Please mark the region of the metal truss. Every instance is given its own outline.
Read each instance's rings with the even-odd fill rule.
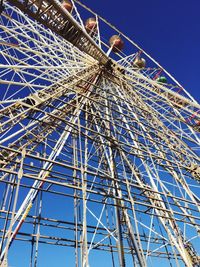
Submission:
[[[60,2],[54,0],[32,1],[9,1],[4,2],[5,7],[0,16],[0,151],[0,191],[1,195],[0,210],[0,266],[17,265],[12,256],[20,252],[20,244],[24,243],[28,244],[24,256],[29,260],[29,266],[47,266],[56,255],[52,250],[48,259],[43,256],[44,249],[54,247],[63,251],[69,266],[81,267],[98,266],[98,259],[105,258],[108,267],[147,266],[200,266],[199,250],[200,218],[199,214],[200,208],[199,190],[200,172],[199,159],[200,106],[179,83],[149,56],[130,40],[133,47],[134,54],[118,53],[114,55],[101,31],[103,27],[113,27],[96,15],[97,27],[95,34],[88,34],[84,28],[84,23],[81,18],[81,11],[84,7],[86,12],[92,12],[78,1],[72,1],[73,9],[71,14],[63,9]],[[149,60],[150,67],[140,69],[134,66],[133,61],[141,53]],[[165,84],[159,83],[156,79],[161,72],[166,74],[169,82]],[[60,259],[59,266],[65,266]]]

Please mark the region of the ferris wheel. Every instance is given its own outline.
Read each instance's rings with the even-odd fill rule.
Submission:
[[[184,88],[157,62],[140,47],[104,19],[77,0],[11,0],[1,1],[0,16],[0,196],[0,266],[40,266],[111,267],[200,266],[200,199],[199,195],[200,167],[200,106]]]

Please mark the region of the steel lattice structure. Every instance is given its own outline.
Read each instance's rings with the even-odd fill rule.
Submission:
[[[28,244],[25,256],[30,266],[50,266],[51,257],[56,257],[52,252],[47,259],[42,258],[44,248],[56,247],[56,251],[61,250],[68,261],[61,266],[74,266],[78,267],[99,266],[96,262],[105,257],[106,261],[105,266],[121,267],[130,266],[200,266],[199,247],[200,221],[200,200],[198,196],[200,176],[199,156],[200,106],[176,80],[142,49],[107,22],[78,1],[72,0],[73,9],[70,14],[57,0],[10,0],[4,1],[0,19],[0,134],[0,191],[1,195],[0,218],[0,266],[9,266],[22,243]],[[111,31],[121,37],[132,46],[132,55],[122,52],[113,53],[113,47],[108,45],[106,33]],[[96,17],[97,27],[93,32],[86,31],[82,17],[91,16]],[[147,67],[140,68],[133,63],[141,54],[147,62]],[[167,77],[168,83],[163,83],[156,80],[163,72]],[[21,261],[20,266],[29,266]],[[62,264],[58,259],[58,267]]]

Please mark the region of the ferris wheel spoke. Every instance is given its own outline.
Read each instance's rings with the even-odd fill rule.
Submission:
[[[80,70],[81,67],[85,67],[83,64],[85,56],[79,54],[81,53],[73,50],[70,44],[66,45],[61,39],[59,43],[54,34],[51,36],[47,30],[48,35],[44,36],[37,32],[38,28],[43,29],[36,24],[21,13],[17,15],[23,17],[25,24],[19,22],[20,20],[13,19],[11,23],[10,21],[11,26],[7,32],[6,30],[7,38],[13,40],[13,34],[21,45],[12,45],[9,49],[9,43],[4,44],[5,47],[1,53],[9,64],[7,68],[5,64],[2,67],[2,77],[9,74],[9,72],[13,73],[12,81],[3,81],[8,87],[5,92],[5,98],[10,85],[22,86],[16,95],[21,91],[29,89],[24,87],[28,86],[32,92],[41,87],[39,83],[34,85],[34,81],[41,83],[42,79],[46,84],[50,79],[54,80],[59,78],[58,73],[62,74],[67,72],[73,73],[74,69]],[[63,65],[64,59],[67,64],[60,66],[61,61]],[[30,37],[31,28],[34,36]],[[19,82],[19,78],[24,82],[24,84]],[[30,80],[29,76],[33,76],[33,80]],[[5,26],[2,25],[2,30],[5,30]],[[25,64],[25,62],[29,63],[31,59],[31,64]],[[34,59],[36,64],[38,67],[33,64]],[[10,98],[14,96],[14,94],[9,96]],[[44,54],[47,56],[45,60]],[[49,52],[47,54],[47,47]],[[23,64],[21,67],[19,63]],[[21,55],[21,60],[19,56],[19,55]],[[76,62],[74,66],[72,65]]]
[[[155,169],[154,162],[152,161],[153,166],[150,168],[149,169],[150,173],[151,171],[154,176],[156,175],[157,178],[156,178],[159,182],[161,186],[162,189],[163,187],[162,191],[164,192],[164,195],[167,201],[167,195],[166,195],[167,193],[169,197],[169,194],[173,199],[173,197],[174,196],[170,195],[170,191],[167,189],[164,190],[164,186],[160,179],[159,178],[158,172],[154,171],[157,173],[153,173],[152,168]],[[186,209],[181,210],[186,213],[188,216],[189,214],[184,210]],[[176,201],[176,205],[178,203],[177,199]],[[195,202],[198,207],[198,205],[195,201],[194,203],[195,205]],[[190,218],[193,224],[193,221],[190,217],[189,220]],[[181,206],[182,205],[179,205],[179,209]],[[194,197],[193,200],[194,202]],[[180,182],[180,179],[179,180]],[[198,227],[197,228],[198,230]]]
[[[163,134],[159,134],[159,135],[162,141],[163,137]],[[156,123],[161,126],[163,126],[159,123],[161,122],[157,120],[157,122]],[[148,139],[153,141],[153,140],[150,135],[148,138],[147,136]],[[154,125],[151,126],[153,130],[155,127]],[[145,133],[148,133],[148,130],[146,130]],[[149,113],[150,114],[152,114],[151,110]],[[128,110],[130,110],[130,107],[128,107]],[[140,136],[140,133],[137,133],[137,136],[139,134]],[[175,136],[173,134],[173,140]],[[120,111],[122,114],[122,109]],[[148,122],[149,124],[149,119],[147,120]],[[177,144],[177,140],[175,139],[176,140],[176,144]],[[195,153],[194,156],[196,157]],[[120,92],[117,93],[120,94]],[[169,138],[172,139],[172,137]],[[191,152],[193,153],[192,150]],[[181,145],[182,147],[182,144]]]
[[[139,239],[138,238],[138,240],[139,240]]]
[[[37,112],[36,113],[40,112],[44,114],[45,113],[42,109],[43,105],[51,104],[51,102],[55,101],[56,97],[59,97],[63,95],[69,94],[71,91],[70,87],[81,81],[87,77],[90,76],[88,72],[85,76],[86,70],[83,71],[83,76],[77,76],[76,82],[74,79],[73,83],[70,83],[71,77],[68,78],[63,81],[56,84],[29,96],[30,97],[26,98],[22,101],[18,101],[14,104],[12,104],[4,109],[2,111],[2,119],[1,117],[2,122],[1,125],[2,131],[8,130],[11,127],[15,126],[16,122],[22,121],[27,117],[33,112]],[[94,66],[90,72],[94,73]]]
[[[185,258],[186,261],[186,258],[184,253],[182,253],[182,256]],[[177,244],[177,248],[180,250],[179,248],[179,245]],[[167,232],[169,232],[169,230],[166,230]],[[158,192],[158,189],[155,190]],[[130,127],[127,125],[127,127]],[[165,208],[165,210],[168,210]],[[169,216],[167,216],[168,218]],[[172,237],[170,237],[171,239]],[[182,242],[181,240],[180,242]],[[183,245],[181,245],[183,247]],[[154,184],[155,187],[155,184]],[[129,128],[128,128],[129,129]],[[152,180],[153,181],[153,180]],[[171,234],[170,234],[171,235]],[[180,243],[181,244],[181,243]]]
[[[179,162],[175,158],[175,162],[176,160],[177,162],[177,166],[179,166]],[[178,177],[179,183],[181,181],[176,174],[176,180]],[[127,123],[127,128],[130,129],[128,124]],[[159,147],[158,149],[161,153],[162,149],[161,151]],[[167,156],[163,155],[163,159],[164,158]],[[155,144],[154,146],[156,147],[158,145]],[[168,161],[167,164],[169,166],[170,166]],[[155,166],[152,167],[156,170]],[[172,173],[169,168],[169,173],[170,171],[172,175]],[[193,202],[194,200],[194,198],[192,197]],[[146,134],[148,131],[145,131]],[[148,145],[145,146],[148,148]],[[151,155],[150,151],[149,154]],[[135,137],[131,138],[134,139],[134,138]],[[144,126],[143,127],[144,129]],[[185,185],[185,182],[184,183]]]
[[[192,116],[194,116],[195,112],[193,106],[192,108],[190,112],[191,113],[188,113],[189,109],[187,109],[187,113],[184,107],[184,110],[183,110],[185,113],[179,111],[179,110],[181,106],[174,107],[174,110],[172,109],[173,105],[169,105],[167,109],[165,107],[161,109],[161,103],[165,103],[166,107],[170,104],[169,100],[168,102],[169,103],[161,101],[161,98],[158,104],[157,102],[158,100],[153,98],[152,100],[152,104],[149,101],[151,99],[150,94],[147,97],[148,101],[149,103],[147,104],[152,106],[151,107],[158,113],[160,108],[160,113],[162,121],[163,119],[166,120],[167,118],[167,113],[169,112],[169,118],[173,116],[174,119],[177,119],[177,121],[183,123],[191,129],[192,126],[195,127],[191,124],[187,122],[189,122],[188,119],[191,116],[189,114],[193,114]],[[144,97],[145,92],[141,92],[143,93],[140,93],[141,97],[146,101]],[[169,119],[168,121],[169,125],[171,124]],[[193,130],[190,132],[194,134],[194,131]],[[194,135],[197,140],[198,140],[197,136],[195,135]],[[177,101],[181,101],[179,100],[177,98]],[[195,106],[197,105],[194,102]],[[184,134],[183,130],[182,133]],[[169,111],[167,111],[168,108]],[[171,100],[171,97],[170,98]]]
[[[26,128],[22,128],[23,132],[24,130],[28,131],[18,139],[17,141],[12,143],[10,147],[15,148],[13,147],[20,148],[21,146],[21,149],[26,147],[27,146],[29,147],[29,151],[33,151],[34,149],[45,141],[47,136],[51,134],[55,129],[60,127],[60,125],[64,122],[70,126],[70,122],[69,124],[66,119],[66,116],[69,112],[69,120],[72,113],[73,115],[73,111],[76,107],[77,106],[73,104],[77,102],[77,100],[72,98],[71,102],[67,102],[67,104],[65,104],[58,109],[53,110],[53,112],[52,112],[47,115],[46,115],[42,118],[33,119],[33,122],[29,124]],[[4,158],[7,157],[8,163],[14,159],[16,156],[17,158],[18,153],[9,153],[9,151],[4,150],[4,153],[2,150],[2,155],[4,155]],[[10,136],[11,139],[15,135],[19,133],[21,134],[21,130],[20,130],[14,134],[10,134],[12,135],[7,137],[0,143],[7,142]],[[50,130],[48,128],[49,123],[52,125]],[[28,139],[32,140],[26,144],[27,139]],[[3,159],[2,164],[4,161],[4,169],[5,167],[5,159]],[[34,128],[30,129],[29,128],[33,126],[33,127]],[[53,121],[54,123],[52,126]],[[63,129],[64,131],[64,128],[60,128]],[[83,96],[84,98],[84,93]]]
[[[7,252],[9,247],[13,241],[17,232],[18,232],[30,209],[34,200],[38,193],[37,189],[31,189],[24,200],[21,206],[16,214],[12,219],[10,225],[9,230],[7,233],[8,240],[6,245],[4,249],[1,254],[1,259],[2,261]],[[53,160],[58,156],[62,149],[66,141],[67,140],[71,130],[70,129],[66,132],[68,133],[64,132],[63,133],[60,137],[54,149],[50,154],[48,159]],[[46,162],[44,169],[48,169],[44,171],[43,170],[39,173],[38,177],[44,180],[46,179],[49,173],[49,172],[53,165],[50,163]],[[82,108],[78,107],[77,107],[73,113],[77,115],[72,117],[72,123],[74,124],[78,118],[79,115]],[[36,180],[33,185],[33,188],[38,188],[38,189],[43,185],[44,181],[43,182]],[[13,227],[16,222],[21,215],[23,215],[22,216],[12,234],[11,233]],[[82,102],[81,106],[85,105],[87,98],[84,97],[81,102]],[[89,96],[91,92],[89,91],[86,96]],[[69,128],[68,124],[66,127]]]
[[[177,143],[177,140],[180,144],[182,147],[183,143],[181,140],[179,142],[176,134],[176,136],[175,137],[174,133],[170,138],[171,141],[173,137],[174,140],[174,137]],[[157,124],[161,127],[165,127],[165,126],[161,124],[159,120],[157,118]],[[191,150],[190,150],[190,154],[191,152],[198,161],[197,155],[196,157],[195,153]],[[185,145],[185,149],[187,149],[188,151],[189,147]],[[166,133],[170,131],[165,130],[164,132],[166,132]],[[150,113],[155,114],[153,112],[149,112],[150,115]],[[162,133],[161,138],[163,138],[163,134]]]

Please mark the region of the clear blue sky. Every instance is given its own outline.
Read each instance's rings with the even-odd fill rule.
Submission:
[[[164,0],[121,0],[102,0],[98,1],[90,0],[83,0],[81,1],[109,21],[138,44],[155,59],[179,81],[187,91],[191,93],[199,103],[200,101],[200,91],[199,87],[200,69],[200,0]]]

